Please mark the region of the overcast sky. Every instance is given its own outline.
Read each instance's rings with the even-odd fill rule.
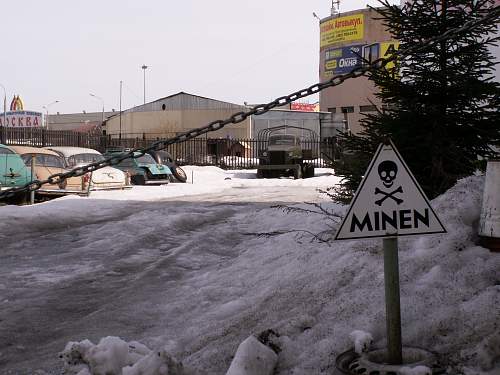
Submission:
[[[122,109],[143,103],[143,64],[150,66],[146,71],[146,100],[151,101],[181,91],[235,103],[262,103],[318,82],[319,27],[317,19],[313,18],[312,11],[323,18],[329,15],[331,0],[176,0],[82,0],[78,1],[58,0],[28,0],[23,2],[9,1],[2,4],[1,34],[3,38],[3,47],[0,56],[0,83],[6,88],[8,106],[14,94],[20,94],[25,103],[25,109],[42,111],[42,107],[56,100],[61,101],[50,106],[50,113],[61,112],[101,111],[102,102],[88,94],[93,93],[103,98],[105,110],[119,109],[119,81],[123,81]],[[376,0],[341,0],[341,12],[378,4]]]

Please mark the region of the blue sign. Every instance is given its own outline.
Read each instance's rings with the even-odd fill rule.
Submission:
[[[344,47],[332,49],[325,51],[325,71],[331,71],[335,74],[345,74],[351,72],[355,68],[362,65],[362,59],[363,45],[353,45]]]

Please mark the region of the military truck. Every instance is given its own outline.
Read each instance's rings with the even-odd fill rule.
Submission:
[[[312,130],[299,127],[283,125],[262,130],[258,134],[258,147],[259,165],[257,169],[257,178],[271,178],[285,176],[292,176],[296,179],[314,177],[314,167],[312,160],[318,158],[318,135]]]

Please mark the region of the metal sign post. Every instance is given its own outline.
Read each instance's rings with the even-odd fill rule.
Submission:
[[[36,156],[37,155],[33,154],[31,156],[31,181],[34,181],[36,178],[35,168]],[[30,192],[30,204],[33,205],[35,200],[35,191],[33,190],[31,191]]]
[[[403,364],[402,349],[399,275],[398,248],[398,236],[446,233],[446,230],[432,208],[426,196],[392,142],[388,140],[385,144],[380,144],[370,164],[347,212],[335,236],[335,240],[347,240],[367,238],[383,238],[385,291],[387,336],[387,363],[394,365]]]
[[[388,351],[387,356],[387,360],[388,364],[402,364],[402,349],[401,326],[400,299],[399,274],[398,249],[398,241],[397,237],[383,238],[384,264],[385,298],[386,302],[386,318],[387,340],[388,342],[387,347]]]

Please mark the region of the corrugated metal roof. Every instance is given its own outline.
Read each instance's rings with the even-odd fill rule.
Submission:
[[[184,92],[180,92],[176,94],[162,98],[146,104],[134,107],[123,112],[148,112],[152,111],[175,110],[224,110],[231,109],[240,110],[245,108],[244,106],[232,103],[217,100],[190,94]]]

